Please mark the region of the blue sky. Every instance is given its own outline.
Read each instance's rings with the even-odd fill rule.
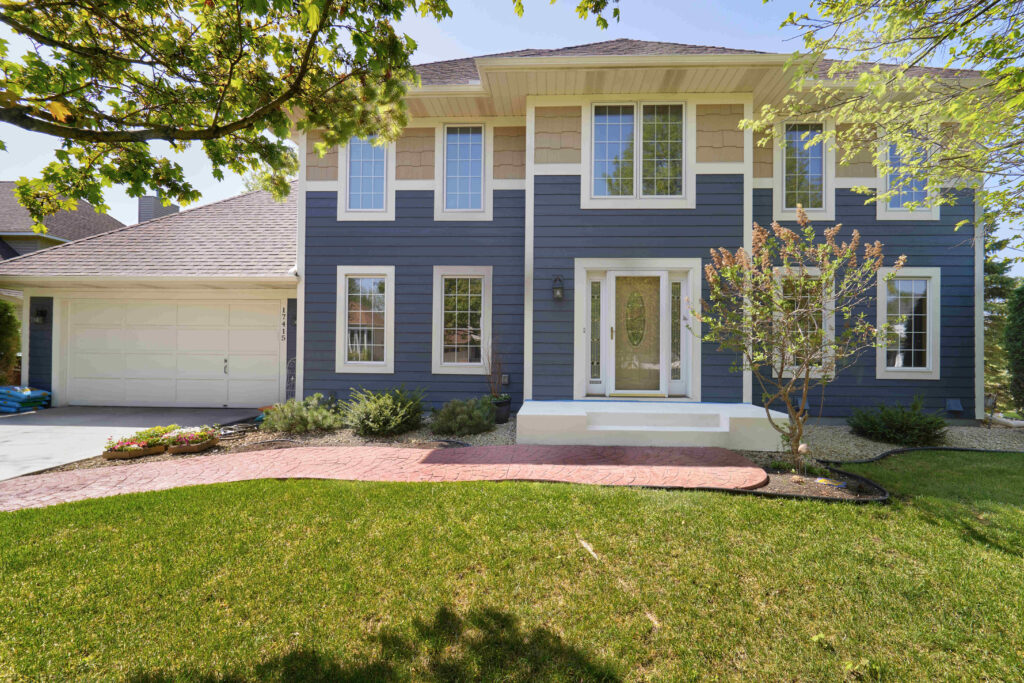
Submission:
[[[416,16],[404,19],[398,26],[416,40],[419,46],[413,61],[419,63],[528,48],[552,48],[622,38],[699,44],[777,52],[793,52],[802,46],[791,30],[778,30],[782,20],[791,10],[804,9],[805,3],[771,2],[766,4],[758,0],[728,0],[688,2],[676,0],[622,0],[622,19],[605,30],[598,29],[592,19],[583,21],[575,15],[575,0],[559,0],[552,5],[546,0],[524,0],[525,15],[519,19],[513,12],[511,0],[449,0],[455,17],[440,23]],[[36,172],[52,159],[54,143],[45,136],[31,133],[0,123],[0,138],[6,142],[9,151],[0,153],[0,179],[13,179]],[[208,162],[198,147],[177,156],[195,186],[204,194],[199,204],[231,196],[243,190],[240,178],[232,174],[223,181],[213,179]],[[135,222],[137,203],[115,187],[106,195],[111,214],[124,222]],[[5,28],[0,34],[7,39],[9,33]],[[1024,265],[1017,274],[1024,275]]]

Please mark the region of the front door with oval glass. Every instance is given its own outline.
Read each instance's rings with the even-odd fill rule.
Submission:
[[[588,273],[588,323],[587,327],[588,379],[587,394],[593,396],[650,397],[687,396],[689,334],[687,309],[688,273],[659,271],[595,271]]]

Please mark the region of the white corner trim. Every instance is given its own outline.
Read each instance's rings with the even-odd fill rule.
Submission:
[[[533,338],[534,296],[533,284],[534,270],[534,244],[535,178],[536,168],[534,163],[535,155],[535,105],[531,98],[527,98],[526,109],[526,178],[524,202],[524,304],[523,313],[524,317],[523,364],[523,402],[533,399]]]
[[[886,347],[883,341],[876,349],[876,380],[940,380],[941,340],[941,267],[904,267],[896,272],[895,279],[928,279],[927,292],[927,346],[928,366],[924,368],[887,368],[886,363]],[[878,270],[876,304],[878,329],[887,322],[887,284],[886,277],[894,272],[894,268],[886,267]]]
[[[585,210],[600,209],[691,209],[696,206],[696,121],[695,107],[684,98],[669,96],[652,95],[629,99],[616,99],[611,97],[603,99],[590,98],[583,107],[581,121],[581,163],[580,208]],[[601,105],[632,105],[634,109],[634,149],[640,149],[642,136],[642,107],[646,104],[682,104],[684,129],[683,138],[683,195],[679,197],[645,197],[640,195],[640,175],[637,171],[643,162],[639,154],[634,157],[634,195],[626,197],[597,197],[592,194],[593,178],[593,119],[595,107]]]
[[[975,418],[980,419],[985,419],[985,368],[984,357],[985,341],[984,318],[984,244],[985,240],[984,227],[982,223],[983,208],[978,202],[975,193],[974,232],[975,237],[974,252],[974,368],[975,376],[974,392],[975,408]]]
[[[778,124],[773,145],[773,220],[796,220],[796,207],[786,208],[784,202],[785,157],[783,147],[779,141],[784,139],[784,125],[811,124],[823,125],[823,131],[827,138],[829,133],[834,132],[835,125],[833,120],[829,119],[824,121],[796,120]],[[805,212],[810,220],[835,220],[835,149],[829,138],[820,142],[823,147],[823,207],[819,209],[809,209],[805,206]]]
[[[435,126],[434,221],[491,221],[493,217],[493,136],[494,122],[485,120],[462,122],[451,121],[444,123],[439,123]],[[446,176],[445,167],[447,148],[445,141],[445,131],[448,126],[480,126],[483,131],[483,169],[481,210],[448,210],[445,206],[445,192]]]
[[[299,194],[296,198],[297,210],[297,238],[296,261],[297,290],[296,295],[297,304],[296,309],[296,330],[295,397],[299,400],[303,399],[305,319],[305,296],[306,280],[305,276],[306,214],[306,203],[308,187],[306,179],[306,150],[307,138],[304,132],[297,135],[297,143],[301,152],[299,156],[299,180],[296,190]]]
[[[490,371],[486,359],[492,351],[492,290],[493,270],[492,266],[434,266],[433,273],[432,340],[432,374],[471,375],[486,375]],[[443,279],[450,276],[477,276],[482,278],[481,343],[482,362],[474,364],[449,364],[443,362]]]
[[[535,175],[582,175],[582,164],[578,163],[547,163],[545,164],[532,164]],[[531,165],[528,159],[528,166]]]
[[[747,254],[751,254],[752,250],[753,236],[752,226],[753,222],[753,190],[757,185],[753,177],[754,161],[754,138],[753,129],[746,126],[743,130],[744,151],[743,174],[743,223],[742,227],[743,241],[743,247]],[[752,373],[750,369],[744,368],[742,372],[742,403],[753,403],[753,384]],[[753,97],[743,103],[743,118],[747,120],[753,119]],[[700,306],[699,289],[696,307]],[[695,343],[700,344],[702,339],[698,339]]]
[[[394,374],[395,338],[395,266],[349,266],[339,265],[337,269],[336,302],[336,354],[335,373],[363,373]],[[348,317],[347,312],[346,279],[350,276],[373,276],[385,278],[385,358],[383,362],[374,363],[368,362],[349,362],[346,358],[347,323]]]
[[[348,208],[349,156],[351,147],[347,144],[339,148],[338,153],[339,164],[337,190],[337,221],[342,222],[395,221],[396,161],[396,143],[386,143],[384,210],[353,210]]]
[[[21,373],[20,382],[22,386],[28,386],[29,382],[29,367],[31,360],[29,350],[31,308],[30,303],[33,292],[28,289],[22,291],[23,296],[21,321]]]

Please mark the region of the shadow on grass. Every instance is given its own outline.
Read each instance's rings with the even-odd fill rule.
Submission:
[[[171,681],[307,681],[311,682],[404,680],[411,677],[431,681],[470,680],[521,680],[619,681],[619,677],[612,668],[598,662],[581,650],[565,643],[558,635],[544,628],[522,630],[515,616],[493,608],[472,610],[463,618],[447,607],[441,607],[428,622],[418,619],[413,622],[413,636],[408,636],[393,630],[384,630],[375,636],[380,653],[372,659],[352,662],[339,662],[331,653],[308,649],[297,649],[281,657],[259,663],[252,670],[238,673],[185,670],[172,673],[159,672],[137,672],[127,678],[132,683],[163,683]]]

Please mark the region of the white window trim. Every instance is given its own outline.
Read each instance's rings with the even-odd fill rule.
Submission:
[[[835,311],[833,298],[835,285],[834,280],[829,285],[828,301],[822,310],[825,342],[831,347],[835,340]],[[804,267],[792,266],[788,269],[795,275],[803,274],[815,279],[821,279],[821,268],[809,266]],[[774,270],[780,289],[785,278],[787,269],[783,266],[777,266]],[[824,375],[820,368],[816,370],[812,369],[810,375],[814,378],[820,378]],[[789,367],[783,373],[783,377],[792,377],[795,369],[794,367]],[[833,358],[831,348],[822,358],[827,362]]]
[[[784,140],[785,126],[807,124],[822,125],[826,138],[823,142],[823,207],[819,209],[804,209],[809,219],[835,220],[835,154],[834,145],[830,143],[830,134],[834,133],[835,127],[833,120],[791,120],[777,125],[775,140],[773,147],[773,218],[780,220],[796,220],[796,208],[784,208],[785,192],[785,150],[780,141]]]
[[[349,160],[350,147],[347,143],[339,149],[337,221],[359,221],[363,222],[376,221],[395,221],[395,191],[396,147],[395,143],[386,143],[385,174],[385,205],[383,209],[363,209],[353,210],[348,208]]]
[[[337,266],[336,301],[336,373],[394,374],[395,337],[394,332],[395,308],[395,266]],[[352,276],[373,276],[385,278],[385,358],[383,362],[352,362],[347,360],[347,301],[346,278]]]
[[[876,350],[876,379],[887,380],[940,380],[941,322],[941,269],[937,267],[905,267],[897,271],[889,267],[879,269],[877,279],[877,324],[880,329],[887,321],[886,303],[887,299],[887,276],[895,271],[895,279],[928,279],[927,292],[927,308],[928,368],[888,368],[886,364],[887,349],[884,338],[880,340],[880,345]]]
[[[432,355],[432,374],[479,375],[489,374],[489,357],[492,352],[492,286],[493,268],[489,266],[434,266],[433,275]],[[482,278],[481,297],[482,308],[481,313],[481,362],[473,364],[455,364],[443,362],[443,281],[445,277],[458,277],[461,276],[474,276]]]
[[[434,221],[493,221],[493,132],[494,124],[482,121],[472,121],[460,122],[452,121],[435,126]],[[446,141],[446,132],[449,127],[481,127],[483,132],[483,169],[481,210],[448,210],[445,205],[446,165],[447,146]]]
[[[581,209],[693,209],[696,205],[696,116],[691,113],[688,100],[670,96],[645,96],[639,99],[619,100],[594,100],[584,107],[581,120]],[[634,133],[635,149],[639,150],[642,133],[642,107],[648,104],[682,104],[684,133],[683,144],[683,193],[681,197],[641,196],[641,179],[637,171],[641,164],[641,154],[636,154],[634,160],[634,196],[600,197],[593,195],[593,151],[595,142],[593,132],[594,111],[597,106],[634,105]]]
[[[883,201],[876,198],[876,219],[892,221],[915,221],[930,220],[934,221],[940,219],[941,208],[939,205],[918,207],[914,209],[890,207],[888,200]],[[889,178],[888,173],[884,176],[879,174],[877,182],[879,187],[886,193],[890,191]],[[890,143],[886,140],[880,143],[881,148],[880,152],[888,164],[888,159]],[[933,195],[930,189],[927,196],[930,200]]]

